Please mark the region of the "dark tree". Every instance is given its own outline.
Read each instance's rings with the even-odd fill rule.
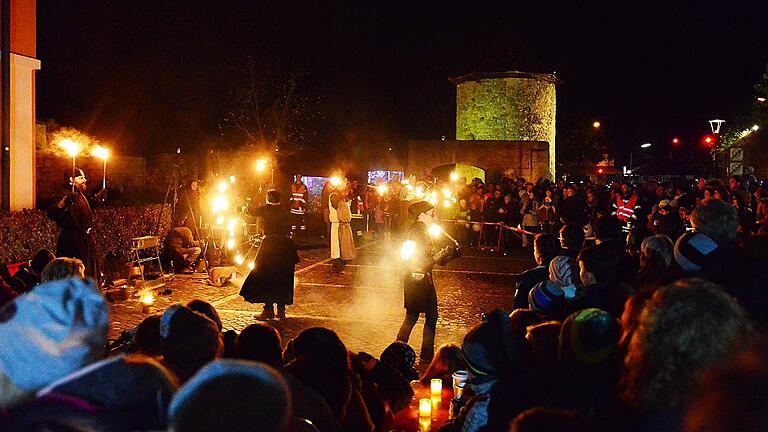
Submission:
[[[316,92],[311,89],[305,73],[300,72],[298,67],[294,65],[285,66],[268,62],[261,63],[249,58],[245,65],[240,78],[232,91],[232,107],[225,119],[226,123],[245,134],[249,145],[262,149],[278,149],[282,152],[288,152],[298,149],[308,137],[315,134],[311,122],[318,117],[317,109],[320,98]]]

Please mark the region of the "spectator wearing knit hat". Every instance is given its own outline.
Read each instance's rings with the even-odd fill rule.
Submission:
[[[561,375],[560,388],[555,397],[560,398],[562,406],[589,412],[601,411],[603,415],[599,417],[604,418],[611,407],[615,407],[616,391],[621,368],[621,357],[617,348],[620,335],[620,328],[618,320],[606,311],[589,307],[573,313],[561,325],[559,339],[559,354]]]
[[[39,392],[35,402],[23,410],[28,414],[37,414],[36,422],[42,426],[64,413],[70,411],[79,412],[79,416],[90,417],[90,410],[99,413],[99,417],[109,416],[112,420],[121,425],[121,430],[154,430],[167,428],[167,411],[171,398],[178,387],[175,376],[155,360],[140,354],[133,354],[110,357],[87,366],[51,384]],[[63,425],[67,423],[65,414],[58,419]],[[93,430],[113,430],[97,427]],[[69,411],[62,405],[69,405]]]
[[[568,315],[569,305],[576,297],[578,289],[581,285],[579,277],[579,268],[575,259],[562,255],[554,258],[549,264],[549,279],[536,285],[529,294],[529,307],[545,319],[561,319]]]
[[[159,331],[162,343],[163,362],[179,379],[183,383],[207,363],[221,356],[223,348],[222,336],[215,323],[205,316],[179,304],[173,304],[165,311],[161,319]]]
[[[56,380],[101,358],[105,346],[108,320],[108,309],[104,299],[92,281],[74,278],[41,284],[32,291],[16,298],[0,309],[0,339],[3,345],[0,351],[0,409],[9,407],[31,397],[38,390]]]
[[[534,240],[534,248],[533,253],[537,266],[522,273],[518,279],[513,304],[513,309],[528,308],[528,299],[530,291],[539,283],[547,280],[549,273],[549,264],[554,257],[561,254],[560,244],[558,240],[553,234],[537,234]]]
[[[244,431],[285,432],[290,430],[292,402],[287,384],[277,371],[265,364],[240,360],[217,360],[205,366],[174,394],[169,410],[170,432],[201,432],[206,431],[235,432]]]
[[[498,430],[488,425],[492,418],[491,408],[494,403],[494,398],[498,397],[500,404],[494,406],[502,406],[508,421],[521,411],[529,407],[525,396],[530,392],[533,386],[528,386],[527,378],[533,374],[530,370],[520,374],[528,365],[525,349],[524,335],[512,332],[507,315],[498,310],[486,315],[486,321],[476,325],[466,334],[462,343],[462,349],[470,375],[468,387],[472,395],[466,402],[459,415],[447,423],[450,430],[473,431],[486,430]],[[510,380],[515,385],[507,385],[506,379]],[[512,399],[506,389],[512,392]],[[504,385],[497,384],[504,381]]]

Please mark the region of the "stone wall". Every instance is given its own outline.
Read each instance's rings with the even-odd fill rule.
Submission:
[[[556,78],[549,74],[536,74],[517,72],[504,72],[485,74],[471,74],[451,79],[457,85],[456,110],[456,139],[463,140],[537,141],[549,144],[549,174],[553,177],[555,170],[555,144]]]
[[[406,164],[406,172],[422,174],[438,166],[453,163],[463,163],[479,167],[486,170],[486,180],[493,181],[505,173],[513,177],[522,177],[534,181],[541,177],[547,177],[550,168],[549,147],[546,142],[534,141],[506,141],[496,140],[492,141],[434,140],[410,140],[408,146],[408,156]]]

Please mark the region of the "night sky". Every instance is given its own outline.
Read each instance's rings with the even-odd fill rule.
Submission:
[[[645,142],[666,143],[675,135],[690,143],[708,131],[708,118],[725,117],[752,98],[752,87],[768,64],[768,9],[764,0],[746,1],[575,2],[535,1],[480,2],[358,2],[350,5],[331,2],[173,1],[38,1],[38,55],[43,65],[38,74],[37,105],[38,119],[80,128],[103,140],[113,140],[124,154],[212,145],[238,145],[238,138],[222,124],[231,103],[230,91],[249,55],[257,61],[296,63],[306,74],[307,82],[322,98],[318,108],[321,119],[311,125],[317,134],[306,139],[305,146],[348,150],[348,145],[387,145],[410,138],[455,137],[455,89],[447,78],[474,71],[523,70],[533,72],[556,72],[563,84],[558,88],[558,133],[561,138],[574,127],[597,119],[621,151]]]

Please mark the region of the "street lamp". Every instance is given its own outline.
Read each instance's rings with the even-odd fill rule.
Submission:
[[[594,121],[592,125],[594,127],[592,128],[599,129],[601,127],[601,123],[598,121]]]
[[[629,170],[632,171],[633,169],[633,156],[634,150],[632,151],[630,151],[630,157],[629,166],[630,166]],[[652,145],[651,143],[644,143],[639,146],[641,150],[642,149],[647,149],[653,146]]]

